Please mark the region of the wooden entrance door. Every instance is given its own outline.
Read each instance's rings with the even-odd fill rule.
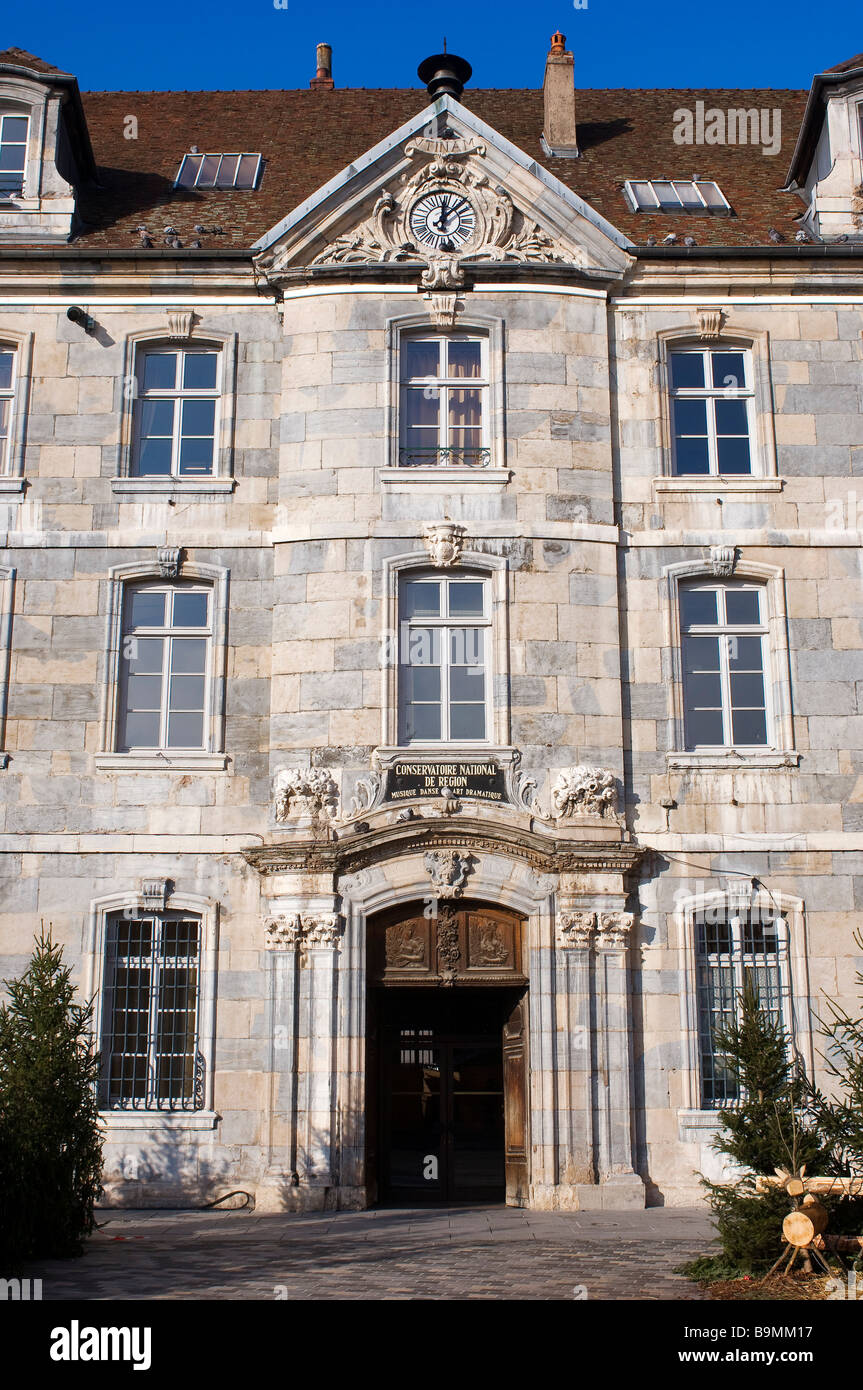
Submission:
[[[437,918],[404,911],[386,913],[370,923],[368,1094],[370,1098],[368,1184],[384,1200],[409,1204],[417,1202],[504,1201],[517,1206],[527,1197],[527,991],[521,963],[523,921],[519,916],[465,902],[457,907],[441,904]]]

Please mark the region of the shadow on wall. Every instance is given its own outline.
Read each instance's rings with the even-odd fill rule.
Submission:
[[[103,1192],[99,1205],[103,1208],[199,1209],[230,1192],[238,1190],[249,1192],[253,1199],[256,1183],[248,1180],[248,1168],[238,1148],[234,1159],[229,1150],[215,1158],[212,1152],[218,1131],[182,1130],[149,1130],[142,1124],[141,1130],[128,1130],[128,1137],[116,1132],[106,1141],[103,1174]],[[225,1203],[226,1207],[246,1205],[245,1199],[241,1198]]]
[[[362,1133],[358,1110],[345,1108],[338,1113],[334,1135],[315,1129],[308,1130],[304,1143],[292,1152],[285,1145],[284,1156],[267,1168],[264,1151],[257,1146],[221,1145],[217,1127],[210,1131],[175,1129],[128,1130],[128,1140],[120,1131],[106,1141],[101,1208],[204,1209],[233,1193],[242,1194],[219,1202],[220,1209],[234,1209],[250,1205],[266,1211],[283,1212],[360,1209],[366,1206],[366,1192],[353,1177],[342,1178],[338,1155],[345,1155],[344,1166],[363,1172]],[[336,1154],[331,1170],[330,1153]]]

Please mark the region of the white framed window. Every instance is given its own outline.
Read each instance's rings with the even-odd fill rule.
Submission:
[[[221,388],[221,353],[216,349],[198,345],[187,348],[156,346],[139,349],[136,363],[137,385],[132,456],[132,474],[139,478],[201,479],[212,476],[216,464]]]
[[[636,212],[679,212],[699,214],[730,215],[731,211],[730,205],[716,182],[709,180],[686,180],[653,179],[649,180],[627,180],[624,184],[624,192],[631,209]]]
[[[490,741],[491,716],[491,603],[488,578],[480,574],[462,573],[445,577],[432,573],[412,573],[401,579],[399,590],[399,742],[403,745],[434,743],[485,743]]]
[[[250,153],[203,154],[196,152],[191,152],[183,156],[174,187],[200,187],[231,188],[251,190],[257,186],[261,165],[261,155]]]
[[[762,748],[769,746],[770,713],[765,678],[765,647],[768,632],[763,585],[741,583],[725,584],[705,581],[682,584],[679,591],[685,737],[686,749],[695,750],[705,747]]]
[[[21,195],[24,187],[29,131],[29,118],[19,113],[0,113],[0,200]]]
[[[754,394],[752,361],[748,350],[729,346],[714,348],[678,346],[668,350],[668,368],[671,418],[673,471],[676,476],[747,476],[753,472],[752,421]]]
[[[669,715],[666,760],[669,767],[795,767],[801,758],[794,748],[788,632],[783,569],[744,559],[737,560],[735,551],[728,578],[712,577],[704,561],[682,561],[664,567],[667,658],[663,658],[663,670],[669,686]],[[765,742],[744,741],[762,738],[762,729],[767,730]]]
[[[450,334],[419,333],[402,336],[400,347],[400,434],[399,463],[403,468],[435,465],[484,468],[492,461],[489,440],[489,348],[487,335],[463,332]]]
[[[100,1107],[104,1109],[199,1110],[204,1108],[204,1056],[199,1047],[202,925],[199,917],[173,910],[131,915],[111,913],[106,923],[101,1043]]]
[[[208,697],[212,659],[211,588],[192,584],[151,584],[128,586],[124,596],[118,752],[152,749],[208,751],[209,718]]]
[[[14,348],[0,342],[0,476],[10,472],[13,435],[13,425],[15,400],[17,389],[17,354]]]
[[[228,570],[185,560],[178,553],[175,579],[158,578],[156,569],[141,561],[112,568],[108,579],[107,646],[101,710],[101,749],[95,756],[96,767],[105,771],[125,768],[188,771],[224,770],[227,760],[224,750],[227,630]]]

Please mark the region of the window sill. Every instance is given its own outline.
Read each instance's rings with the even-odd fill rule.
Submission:
[[[677,1111],[679,1138],[680,1142],[689,1143],[705,1142],[718,1130],[722,1113],[722,1109],[710,1110],[682,1110]]]
[[[778,492],[784,488],[784,479],[775,477],[730,475],[718,476],[668,476],[656,477],[652,480],[655,493],[717,493]]]
[[[215,477],[203,479],[190,479],[149,477],[135,478],[116,477],[110,480],[112,492],[116,495],[142,496],[163,495],[223,495],[231,493],[237,484],[233,477]]]
[[[797,767],[800,761],[800,753],[788,751],[767,750],[763,752],[728,749],[724,750],[697,752],[670,752],[666,754],[667,766],[671,769],[718,769],[737,770]]]
[[[103,753],[95,755],[94,762],[96,769],[102,771],[116,770],[123,771],[174,771],[179,772],[202,771],[222,771],[227,767],[228,755],[224,753],[199,753],[179,752],[173,755],[166,752],[163,754],[136,753]]]
[[[0,494],[13,494],[23,492],[25,486],[25,482],[24,478],[20,477],[0,476]]]
[[[462,485],[470,483],[506,485],[512,477],[512,470],[505,468],[478,468],[435,465],[433,466],[399,467],[385,467],[380,470],[381,482],[384,486],[438,483],[448,487],[454,484]]]
[[[153,1128],[191,1130],[214,1130],[219,1117],[215,1111],[202,1110],[196,1111],[129,1110],[101,1110],[98,1115],[108,1130],[149,1130]]]

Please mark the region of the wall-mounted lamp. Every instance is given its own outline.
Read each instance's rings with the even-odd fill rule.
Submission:
[[[96,325],[95,319],[79,306],[70,306],[67,310],[67,316],[69,320],[83,328],[85,332],[91,333]]]

